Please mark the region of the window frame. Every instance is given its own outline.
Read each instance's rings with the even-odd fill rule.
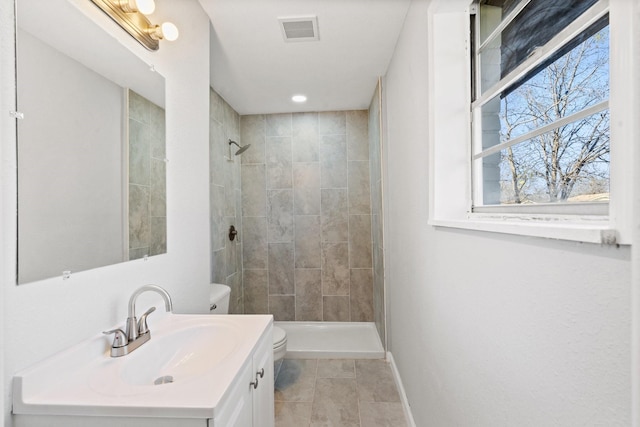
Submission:
[[[531,205],[513,205],[492,204],[486,205],[481,202],[484,180],[482,167],[478,167],[479,160],[540,135],[581,119],[609,109],[609,100],[602,101],[509,140],[499,143],[488,148],[482,149],[482,108],[516,83],[520,82],[533,70],[555,55],[565,46],[571,44],[573,40],[609,13],[608,3],[599,0],[563,29],[557,33],[543,46],[537,48],[519,65],[490,87],[483,91],[481,83],[482,76],[478,68],[483,48],[491,43],[518,15],[529,3],[536,0],[522,0],[477,48],[475,52],[471,52],[475,93],[472,93],[471,111],[472,123],[472,157],[471,168],[473,212],[528,212],[549,214],[608,215],[608,202],[588,203],[581,202],[577,203],[562,202],[550,203],[538,203]],[[475,34],[471,37],[480,42],[480,13],[477,9],[471,19],[475,19]],[[477,8],[479,0],[475,0],[470,9]],[[576,205],[567,209],[567,204]]]
[[[622,0],[601,0],[592,7],[603,8],[602,15],[609,13],[610,39],[610,85],[609,108],[611,120],[611,154],[609,215],[603,215],[597,211],[572,212],[568,211],[554,213],[504,210],[498,212],[491,206],[473,210],[473,194],[471,182],[472,159],[471,104],[471,78],[470,2],[462,0],[434,0],[428,11],[428,35],[429,139],[429,224],[438,227],[454,228],[604,244],[630,244],[632,232],[631,203],[634,185],[631,181],[633,141],[639,137],[634,126],[634,118],[640,111],[640,102],[633,97],[638,85],[633,74],[640,72],[640,59],[634,58],[633,52],[640,48],[640,42],[633,38],[640,24],[633,19],[633,6]],[[514,70],[524,74],[523,68],[531,65],[530,61],[526,61]],[[551,54],[540,49],[532,55]]]

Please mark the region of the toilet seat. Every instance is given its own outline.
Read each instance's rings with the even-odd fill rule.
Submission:
[[[284,357],[286,353],[287,341],[286,332],[281,328],[273,326],[273,343],[274,361],[278,361]]]
[[[283,346],[281,345],[286,345],[286,335],[285,331],[281,328],[273,326],[273,345],[274,349]]]

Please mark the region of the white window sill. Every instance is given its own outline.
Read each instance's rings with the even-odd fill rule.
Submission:
[[[429,224],[438,227],[444,227],[534,237],[581,242],[613,245],[620,242],[617,231],[612,228],[608,220],[599,219],[583,220],[556,218],[545,218],[520,215],[516,216],[506,215],[501,216],[495,215],[490,216],[475,214],[466,219],[429,219]]]

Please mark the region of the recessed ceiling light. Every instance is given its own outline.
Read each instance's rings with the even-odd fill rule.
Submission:
[[[295,95],[291,97],[292,101],[298,103],[302,103],[307,101],[307,97],[304,95]]]

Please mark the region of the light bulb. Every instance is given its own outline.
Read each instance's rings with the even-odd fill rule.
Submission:
[[[179,32],[177,28],[174,24],[169,22],[166,22],[160,25],[156,25],[152,27],[148,30],[151,37],[155,40],[160,40],[165,39],[169,41],[173,41],[177,39],[179,35]]]
[[[153,13],[155,10],[155,1],[153,0],[134,0],[136,5],[136,9],[141,13],[145,15],[149,15]]]
[[[306,102],[307,98],[305,95],[304,95],[298,94],[300,95],[295,95],[291,98],[293,102],[300,103],[302,103]]]
[[[168,40],[169,41],[175,41],[179,36],[179,31],[176,25],[170,22],[164,22],[161,26],[161,31],[164,39]]]
[[[128,13],[133,13],[138,12],[147,15],[152,14],[155,10],[155,0],[120,0],[119,4],[122,10]]]

